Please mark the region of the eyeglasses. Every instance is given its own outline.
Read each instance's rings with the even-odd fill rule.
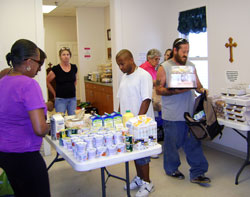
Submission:
[[[67,47],[63,47],[59,50],[69,50],[71,49]]]
[[[39,67],[40,66],[44,63],[39,60],[36,60],[32,58],[28,58],[23,60],[25,61],[29,59],[37,63],[38,63]]]
[[[188,40],[181,38],[183,39],[178,40],[175,44],[174,42],[174,46],[178,46],[177,45],[182,43],[182,44],[186,43],[185,44],[189,43]]]
[[[156,61],[159,61],[161,59],[159,58],[152,58]]]

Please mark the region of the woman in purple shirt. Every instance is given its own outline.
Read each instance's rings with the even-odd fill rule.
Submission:
[[[41,89],[38,83],[33,79],[41,69],[41,67],[46,56],[44,52],[37,47],[34,43],[28,40],[22,39],[15,42],[11,48],[11,52],[6,55],[7,64],[13,68],[0,80],[0,93],[1,91],[0,101],[0,167],[4,169],[7,175],[16,197],[50,197],[50,192],[48,174],[46,169],[46,165],[39,151],[42,143],[42,139],[49,131],[48,125],[46,123],[45,117],[47,109],[43,99]]]

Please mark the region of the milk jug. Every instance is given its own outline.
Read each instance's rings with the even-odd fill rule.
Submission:
[[[130,118],[134,117],[133,112],[132,114],[130,110],[127,110],[125,114],[124,113],[122,119],[123,117],[123,125],[125,128],[126,125],[126,123]]]

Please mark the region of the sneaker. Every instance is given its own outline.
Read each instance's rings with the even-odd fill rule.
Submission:
[[[135,176],[131,182],[130,185],[130,190],[133,190],[138,188],[142,186],[143,182],[143,181],[140,177],[136,176]],[[124,190],[127,190],[127,185],[125,185],[124,188]]]
[[[211,182],[210,178],[203,176],[205,175],[201,175],[191,180],[192,183],[199,183],[197,184],[204,183],[210,183]]]
[[[151,155],[151,158],[154,159],[158,159],[159,157],[159,155],[157,154],[153,155]]]
[[[147,197],[149,194],[150,193],[154,191],[154,189],[155,191],[154,186],[152,182],[148,183],[149,182],[142,181],[143,184],[142,185],[136,194],[135,197]]]
[[[170,175],[172,177],[180,180],[185,179],[185,176],[178,170],[176,171]]]

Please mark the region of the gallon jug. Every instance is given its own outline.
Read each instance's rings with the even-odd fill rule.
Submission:
[[[129,119],[134,117],[133,112],[132,114],[130,110],[127,110],[125,114],[123,114],[123,124],[124,128],[126,125],[126,123]]]

